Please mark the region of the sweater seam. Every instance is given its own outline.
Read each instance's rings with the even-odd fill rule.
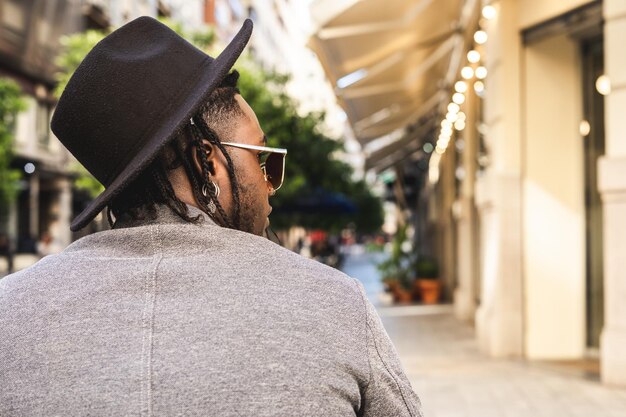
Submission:
[[[363,292],[360,287],[356,279],[352,278],[354,282],[357,287],[357,290],[360,296],[363,307],[364,314],[365,346],[365,351],[368,362],[368,379],[365,387],[363,393],[364,397],[369,389],[373,374],[369,351],[368,320],[369,321],[366,301],[365,301]]]
[[[142,323],[143,328],[141,382],[141,400],[140,415],[149,417],[153,415],[152,376],[153,343],[154,333],[154,317],[156,301],[157,279],[158,269],[163,258],[162,246],[159,234],[159,227],[157,224],[155,228],[150,228],[151,239],[156,246],[156,252],[153,259],[154,265],[150,275],[146,277],[145,284],[145,292],[144,307]]]
[[[367,305],[364,292],[358,287],[365,310],[366,338],[366,345],[368,361],[370,372],[370,374],[367,385],[364,391],[364,396],[366,393],[370,386],[373,375],[373,371],[369,354],[368,333],[371,332],[373,333],[372,328],[369,323],[369,317]],[[396,385],[408,412],[411,417],[415,417],[410,408],[400,384],[396,377],[395,377],[384,360],[376,343],[375,338],[372,337],[372,343],[375,349],[379,359],[383,365],[385,369]],[[356,282],[355,278],[352,279]]]
[[[411,417],[415,417],[407,401],[403,391],[399,382],[395,375],[392,373],[387,364],[384,360],[381,354],[375,341],[374,341],[373,345],[374,345],[378,356],[385,369],[389,375],[395,383],[406,407],[408,412]],[[367,326],[372,331],[371,325],[370,327],[369,322]]]

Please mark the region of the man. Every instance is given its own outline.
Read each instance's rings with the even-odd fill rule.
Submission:
[[[285,150],[265,147],[265,137],[252,109],[236,90],[237,73],[229,71],[250,37],[252,26],[249,21],[218,58],[209,58],[152,18],[140,18],[113,32],[93,49],[74,74],[60,100],[51,127],[62,142],[107,189],[71,223],[73,231],[85,226],[105,206],[113,229],[82,238],[57,255],[48,256],[32,267],[0,280],[0,416],[170,415],[209,416],[421,416],[420,406],[379,319],[359,283],[337,271],[297,255],[261,237],[271,210],[268,199],[282,184]]]

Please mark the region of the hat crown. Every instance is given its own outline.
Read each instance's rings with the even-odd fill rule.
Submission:
[[[163,24],[149,17],[141,17],[122,27],[105,38],[87,55],[70,80],[58,104],[52,123],[52,129],[59,139],[96,179],[107,187],[151,138],[153,133],[172,108],[184,102],[186,93],[195,86],[200,71],[207,70],[213,59],[193,46]]]

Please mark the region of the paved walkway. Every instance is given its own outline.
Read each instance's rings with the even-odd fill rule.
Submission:
[[[426,417],[626,417],[626,390],[613,389],[571,373],[558,372],[539,365],[522,361],[491,359],[478,352],[472,328],[455,320],[450,306],[423,306],[387,307],[382,304],[377,293],[381,288],[373,260],[380,256],[354,251],[346,260],[344,271],[363,282],[371,299],[376,305],[386,328],[398,351],[408,376],[422,401]]]

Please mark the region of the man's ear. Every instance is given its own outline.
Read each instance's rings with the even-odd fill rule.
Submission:
[[[208,170],[210,175],[215,176],[216,174],[217,154],[218,154],[216,146],[212,144],[207,140],[202,140],[202,153],[206,158],[208,165]],[[192,156],[196,169],[202,174],[203,170],[199,159],[197,151],[194,151]]]

